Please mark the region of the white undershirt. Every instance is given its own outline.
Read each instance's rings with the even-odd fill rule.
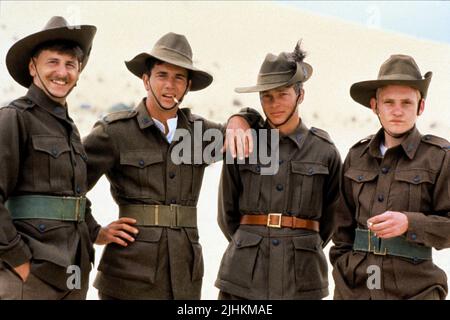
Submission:
[[[164,123],[162,123],[158,120],[152,117],[152,118],[154,122],[158,128],[164,135],[169,143],[171,143],[174,137],[175,132],[177,127],[178,116],[174,117],[176,118],[171,118],[167,120],[167,124],[169,131],[166,135]]]
[[[383,157],[384,157],[385,154],[388,148],[385,146],[383,142],[381,142],[380,145],[380,151]]]

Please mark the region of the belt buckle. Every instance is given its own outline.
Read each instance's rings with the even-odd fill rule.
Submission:
[[[375,255],[379,255],[383,256],[387,255],[387,248],[384,248],[384,251],[378,251],[374,248],[373,252]]]
[[[282,213],[269,213],[267,219],[267,227],[276,228],[281,228]],[[271,221],[272,216],[273,216],[278,218],[278,223],[276,224],[272,224]]]
[[[84,210],[81,210],[83,202],[81,201],[85,200],[85,197],[76,197],[76,208],[75,217],[78,223],[84,221]]]
[[[372,246],[372,249],[371,247],[372,239],[370,230],[368,230],[368,251],[374,253],[372,254],[383,256],[387,255],[387,249],[385,246],[384,251],[383,251],[379,249],[381,246],[381,242],[383,240],[377,237],[376,237],[378,241],[379,241],[378,246]]]
[[[175,229],[180,229],[182,228],[178,226],[178,208],[182,205],[176,204],[170,204],[170,210],[171,214],[170,223],[170,228]]]
[[[159,226],[159,205],[155,205],[154,208],[155,208],[154,211],[154,222],[155,226]]]
[[[79,222],[80,222],[81,218],[81,209],[80,211],[81,205],[81,199],[82,201],[83,197],[77,197],[67,196],[63,196],[63,199],[66,200],[75,200],[75,208],[74,217],[74,221]]]
[[[78,223],[80,220],[80,198],[77,197],[76,200],[75,207],[76,205],[75,212],[75,218]]]

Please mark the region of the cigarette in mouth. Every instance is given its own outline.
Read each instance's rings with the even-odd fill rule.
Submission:
[[[174,102],[178,104],[179,102],[179,101],[175,96],[171,97],[173,98]]]

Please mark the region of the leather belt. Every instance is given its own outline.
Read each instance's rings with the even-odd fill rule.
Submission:
[[[314,231],[319,232],[319,222],[317,221],[299,218],[292,216],[283,215],[280,213],[272,213],[268,214],[250,214],[241,216],[240,224],[251,225],[264,225],[268,227],[275,228],[289,227],[295,229],[301,228],[302,229],[306,229]]]

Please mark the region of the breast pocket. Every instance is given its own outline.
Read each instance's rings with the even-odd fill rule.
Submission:
[[[202,164],[197,164],[182,163],[180,166],[180,170],[181,178],[180,182],[181,192],[181,199],[184,201],[188,201],[187,205],[195,206],[197,202],[201,188],[204,172],[206,165]]]
[[[73,172],[71,168],[72,166],[70,158],[70,148],[66,137],[36,135],[32,137],[32,145],[35,152],[32,154],[33,160],[33,178],[36,189],[55,191],[62,192],[60,191],[72,190],[71,185]]]
[[[314,213],[320,212],[322,208],[321,207],[323,200],[323,189],[325,180],[329,173],[328,167],[326,165],[319,163],[291,161],[291,171],[292,173],[290,186],[291,190],[291,200],[292,206],[291,210],[296,211],[300,210],[306,215],[308,211]]]
[[[120,188],[124,195],[131,197],[141,197],[150,198],[163,201],[165,193],[164,182],[164,175],[165,169],[163,163],[163,157],[161,153],[148,151],[125,151],[120,153],[120,165],[123,167],[120,173],[121,177]]]
[[[239,172],[241,179],[243,188],[242,193],[244,196],[241,198],[243,207],[248,209],[253,210],[260,207],[260,199],[262,178],[261,173],[261,166],[257,164],[243,164],[239,166]]]
[[[344,176],[352,181],[352,187],[353,197],[356,208],[356,219],[358,220],[362,209],[362,205],[366,206],[365,210],[368,212],[370,211],[369,205],[371,205],[370,201],[362,198],[364,194],[372,196],[375,192],[376,184],[372,182],[374,182],[378,175],[378,172],[374,171],[368,171],[354,168],[350,168],[345,172]]]
[[[408,205],[403,209],[412,212],[421,212],[423,208],[421,208],[422,204],[429,204],[428,208],[432,208],[431,190],[436,180],[436,175],[437,174],[425,169],[411,169],[407,170],[399,170],[395,172],[396,187],[391,189],[394,191],[389,196],[402,200],[397,202],[403,204],[403,206]],[[406,196],[408,197],[408,202],[404,201]]]

